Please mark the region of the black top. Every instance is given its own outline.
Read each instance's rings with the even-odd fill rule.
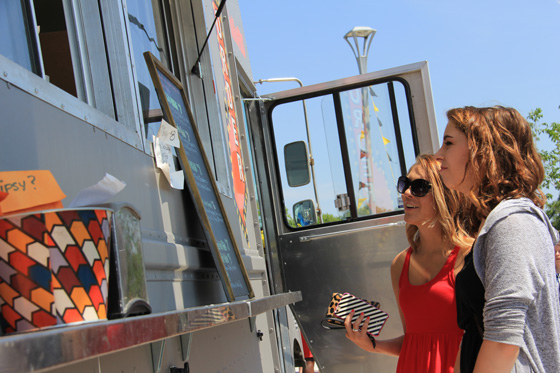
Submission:
[[[484,288],[474,268],[472,250],[465,256],[465,264],[463,269],[457,274],[455,286],[458,326],[465,330],[461,346],[461,352],[460,368],[462,373],[469,372],[473,372],[480,347],[481,347],[484,327],[483,322]]]

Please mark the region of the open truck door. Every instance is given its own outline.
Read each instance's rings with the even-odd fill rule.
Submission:
[[[273,293],[302,291],[303,300],[291,306],[320,370],[326,372],[394,371],[398,359],[379,354],[366,353],[345,338],[345,330],[324,330],[321,323],[334,292],[348,292],[371,301],[377,301],[390,316],[378,338],[389,339],[403,334],[401,322],[390,279],[390,265],[395,255],[407,247],[402,200],[396,189],[397,178],[406,173],[419,153],[434,153],[439,145],[427,61],[277,93],[246,101],[257,183],[259,187],[259,203],[264,230],[266,252]]]

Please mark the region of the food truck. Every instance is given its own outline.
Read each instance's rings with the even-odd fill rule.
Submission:
[[[244,37],[242,17],[237,0],[150,1],[128,0],[48,1],[20,0],[0,4],[0,176],[0,191],[8,194],[0,204],[0,311],[3,319],[0,340],[0,372],[294,372],[302,359],[302,337],[306,340],[320,372],[392,371],[397,359],[363,352],[344,337],[344,331],[324,328],[323,322],[333,293],[349,293],[376,303],[389,315],[379,338],[394,337],[403,332],[390,281],[389,268],[393,257],[407,246],[402,203],[394,185],[413,163],[416,155],[438,149],[438,136],[427,61],[266,95],[258,93]],[[25,252],[9,232],[26,219],[48,221],[47,215],[93,209],[106,234],[108,258],[102,267],[104,301],[96,303],[97,320],[64,318],[56,290],[64,286],[54,269],[53,250],[64,250],[55,236],[43,259],[47,279],[41,291],[52,298],[45,307],[20,292],[13,275],[33,277],[20,268],[22,259],[35,264],[32,251]],[[9,172],[30,176],[47,170],[63,193],[62,207],[10,215],[4,204],[18,192],[8,182]],[[122,186],[104,201],[73,207],[72,202],[85,190],[109,176]],[[32,324],[38,311],[50,315],[51,324]],[[41,238],[52,236],[53,222]],[[90,303],[76,304],[81,312]]]

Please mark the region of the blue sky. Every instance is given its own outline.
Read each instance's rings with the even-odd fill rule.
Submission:
[[[543,122],[560,122],[560,4],[558,0],[470,0],[466,1],[440,0],[390,0],[386,1],[364,0],[293,0],[271,1],[239,0],[246,41],[254,80],[278,77],[297,77],[305,86],[358,74],[358,66],[350,47],[342,37],[355,26],[367,26],[377,30],[370,49],[368,60],[368,72],[428,60],[436,115],[440,139],[446,124],[445,113],[448,109],[467,105],[484,106],[499,104],[516,108],[525,118],[530,111],[538,107],[543,110]],[[296,82],[258,84],[259,93],[263,94],[298,87]]]

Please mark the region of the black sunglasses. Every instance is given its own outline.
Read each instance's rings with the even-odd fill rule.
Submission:
[[[426,195],[430,191],[432,186],[430,182],[426,180],[422,179],[418,179],[411,181],[407,176],[402,176],[398,178],[397,187],[398,193],[404,194],[407,189],[410,188],[412,195],[418,197],[422,197]]]

